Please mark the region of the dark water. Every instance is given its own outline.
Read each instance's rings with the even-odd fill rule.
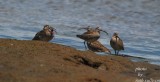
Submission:
[[[122,51],[121,54],[125,54],[137,57],[142,57],[147,59],[151,63],[160,65],[160,8],[160,0],[0,0],[0,38],[9,38],[21,40],[28,40],[32,39],[36,32],[42,29],[44,24],[48,24],[52,26],[57,29],[57,34],[54,40],[50,41],[52,42],[66,45],[74,47],[79,50],[84,50],[83,41],[75,37],[76,34],[80,34],[84,32],[84,30],[77,30],[78,28],[85,27],[89,25],[94,27],[99,26],[108,32],[109,37],[102,33],[100,40],[104,45],[113,51],[109,44],[110,38],[114,32],[118,32],[120,36],[124,42],[125,47],[125,51]]]

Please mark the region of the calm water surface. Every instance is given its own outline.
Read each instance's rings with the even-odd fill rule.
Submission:
[[[35,33],[42,29],[44,24],[48,24],[56,28],[58,33],[55,37],[56,38],[50,42],[71,46],[79,50],[84,50],[83,40],[76,38],[76,34],[80,34],[84,32],[84,30],[76,30],[79,28],[85,27],[89,25],[94,27],[99,26],[108,32],[110,36],[106,36],[103,32],[99,40],[107,47],[113,51],[109,44],[110,39],[113,33],[114,32],[118,32],[120,36],[124,42],[125,47],[125,51],[120,52],[121,54],[125,54],[137,57],[142,57],[147,59],[151,63],[160,65],[160,8],[160,0],[0,0],[0,38],[9,38],[21,40],[30,40],[34,37]]]

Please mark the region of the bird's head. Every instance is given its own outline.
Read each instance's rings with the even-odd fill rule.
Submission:
[[[44,26],[43,30],[48,32],[52,35],[55,33],[57,33],[55,28],[52,27],[48,25],[44,25]]]
[[[118,33],[116,32],[112,35],[116,38],[118,38]]]
[[[100,33],[101,31],[107,34],[108,36],[108,32],[107,32],[103,30],[99,27],[97,27],[94,29]]]

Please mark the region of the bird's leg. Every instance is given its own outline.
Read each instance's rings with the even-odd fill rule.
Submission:
[[[116,54],[116,49],[115,51],[115,56]]]
[[[119,51],[118,49],[117,54],[118,56]]]
[[[86,41],[84,41],[84,45],[86,50],[87,50]]]

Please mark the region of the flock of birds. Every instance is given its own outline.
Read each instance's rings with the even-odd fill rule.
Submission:
[[[77,35],[77,37],[84,40],[84,45],[86,49],[88,48],[90,50],[96,52],[105,52],[111,54],[111,51],[99,42],[98,40],[100,37],[100,32],[103,32],[107,34],[108,36],[108,33],[107,32],[103,30],[98,27],[94,28],[92,28],[89,26],[85,28],[81,28],[78,30],[83,29],[84,29],[87,31],[80,35]],[[34,40],[47,41],[47,42],[53,39],[54,37],[55,32],[56,34],[56,29],[48,25],[44,25],[43,30],[42,30],[37,33],[36,34],[32,40]],[[114,49],[115,53],[115,55],[118,55],[120,50],[124,50],[124,47],[123,42],[118,35],[118,33],[114,33],[110,41],[110,44],[113,49]]]

